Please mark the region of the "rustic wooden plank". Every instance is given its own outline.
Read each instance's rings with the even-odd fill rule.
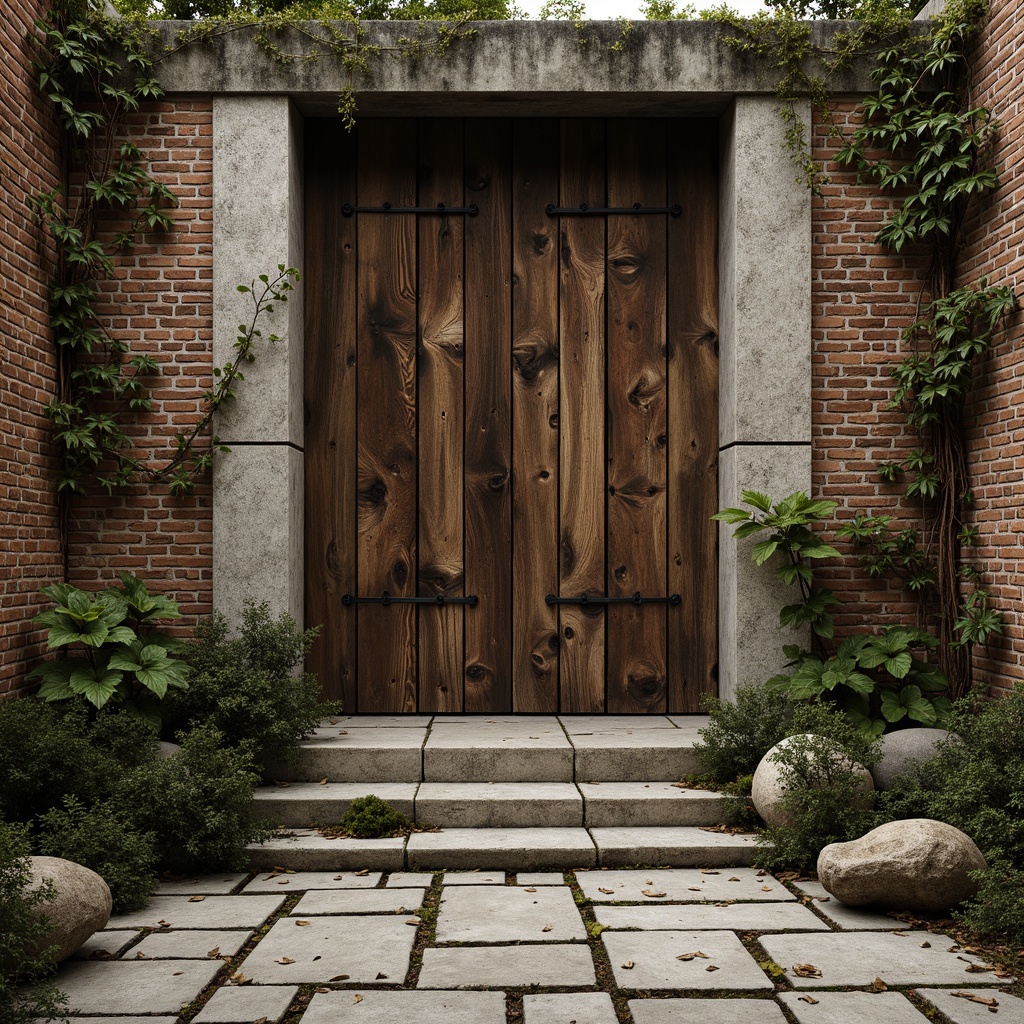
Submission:
[[[511,350],[511,122],[506,118],[467,121],[466,144],[465,199],[479,206],[479,215],[467,218],[465,229],[466,416],[465,475],[465,587],[479,597],[479,605],[465,613],[464,710],[490,712],[509,709],[511,697]]]
[[[356,465],[356,346],[355,341],[356,223],[340,214],[342,204],[355,198],[355,135],[342,130],[337,120],[312,120],[307,123],[306,142],[305,376],[305,614],[307,627],[321,626],[321,632],[306,661],[306,668],[318,676],[325,698],[341,699],[346,710],[356,710],[356,615],[341,605],[342,594],[356,591],[355,513]]]
[[[666,392],[666,218],[658,216],[612,216],[608,224],[608,385],[607,394],[608,424],[607,585],[609,596],[626,596],[638,591],[651,596],[662,596],[666,582],[667,397]],[[608,712],[659,711],[666,708],[667,609],[663,606],[616,605],[608,609]],[[665,206],[665,124],[663,120],[614,119],[608,126],[608,200],[610,206]]]
[[[419,264],[419,563],[418,586],[420,596],[464,596],[463,553],[464,330],[463,297],[464,216],[420,216],[418,228]],[[462,711],[463,657],[463,606],[419,607],[418,642],[419,711],[430,712]],[[425,119],[419,122],[418,206],[463,206],[463,121],[459,119]]]
[[[603,217],[562,217],[559,227],[560,269],[560,533],[559,568],[561,596],[602,595],[605,587],[605,430],[605,225]],[[560,710],[564,712],[601,712],[605,710],[605,622],[602,608],[565,605],[559,607],[560,659]],[[561,206],[603,205],[605,201],[605,123],[597,119],[568,119],[562,123],[560,201]]]
[[[411,596],[416,594],[417,486],[416,435],[416,321],[415,217],[397,214],[361,214],[359,220],[358,307],[358,574],[360,595],[375,596],[386,590],[394,596]],[[363,605],[358,608],[359,711],[396,712],[416,710],[416,607],[411,605]],[[410,119],[362,120],[359,129],[359,205],[414,205],[416,123]]]
[[[700,711],[700,696],[717,690],[717,528],[710,518],[717,510],[718,440],[717,232],[718,216],[718,123],[711,119],[670,121],[668,125],[668,201],[682,203],[683,215],[668,224],[668,383],[669,387],[668,502],[668,587],[684,597],[680,608],[670,611],[668,711],[679,713]]]
[[[554,119],[516,120],[513,147],[513,353],[513,710],[523,712],[556,712],[558,708],[558,611],[545,603],[545,596],[558,590],[558,480],[559,450],[558,413],[558,222],[546,214],[544,206],[558,200],[559,123]]]

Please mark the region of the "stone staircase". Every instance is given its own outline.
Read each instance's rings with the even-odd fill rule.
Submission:
[[[750,864],[754,853],[753,838],[705,830],[722,822],[720,793],[676,788],[672,784],[697,767],[693,747],[706,716],[347,716],[326,720],[302,745],[296,765],[271,764],[268,775],[274,782],[256,791],[259,814],[285,826],[290,833],[250,848],[252,867],[326,871],[366,867],[373,870],[496,869],[519,870],[633,865],[734,866]],[[315,827],[339,823],[352,799],[369,794],[380,796],[419,826],[434,829],[392,839],[363,840],[325,837]]]

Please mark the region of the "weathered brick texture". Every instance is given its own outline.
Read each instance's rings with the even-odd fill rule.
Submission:
[[[0,277],[0,349],[4,365],[0,374],[0,695],[19,687],[25,670],[45,649],[45,634],[30,621],[45,603],[37,589],[62,578],[62,563],[54,504],[54,454],[43,408],[53,395],[54,360],[47,330],[47,283],[52,255],[42,233],[33,223],[27,202],[30,196],[53,189],[57,180],[54,125],[45,106],[35,97],[28,36],[45,7],[34,0],[0,0]]]

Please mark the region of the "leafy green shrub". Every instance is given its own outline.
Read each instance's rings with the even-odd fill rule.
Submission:
[[[758,686],[744,686],[737,690],[734,702],[707,695],[702,700],[703,709],[710,717],[709,725],[700,730],[701,741],[694,746],[702,778],[711,783],[727,783],[745,775],[751,775],[766,752],[787,734],[787,728],[792,715],[792,708],[786,701]]]
[[[140,718],[108,711],[90,715],[87,704],[70,701],[52,705],[30,698],[0,701],[0,780],[0,820],[26,822],[62,804],[65,796],[75,796],[88,806],[121,790],[126,771],[154,757],[156,738],[152,726]]]
[[[115,913],[138,909],[145,905],[156,884],[156,855],[153,833],[140,831],[131,816],[130,808],[122,808],[119,800],[109,800],[87,807],[74,796],[66,796],[62,808],[55,808],[40,817],[35,845],[40,854],[70,860],[96,871],[110,887]]]
[[[353,799],[342,822],[344,829],[351,835],[357,838],[379,838],[393,835],[399,830],[409,826],[408,819],[379,797],[372,795]]]
[[[780,805],[792,823],[768,827],[759,838],[758,863],[761,867],[799,869],[813,868],[819,853],[826,845],[858,838],[879,822],[871,807],[872,797],[861,791],[862,777],[857,766],[869,767],[878,760],[878,745],[835,709],[823,704],[809,704],[796,708],[790,731],[793,740],[774,755],[773,759],[780,769],[780,780],[786,789]]]
[[[47,939],[48,924],[38,916],[37,909],[52,895],[52,885],[48,884],[31,891],[27,889],[31,879],[28,842],[24,827],[0,822],[0,1019],[6,1024],[22,1024],[45,1019],[66,1021],[67,1007],[65,999],[53,984],[44,980],[52,965],[52,958],[38,946]],[[20,988],[29,981],[35,983],[30,992]]]
[[[225,747],[223,735],[213,725],[204,725],[180,736],[181,748],[174,756],[150,762],[133,771],[122,799],[137,832],[154,834],[159,869],[184,873],[236,869],[246,866],[245,848],[249,843],[265,841],[273,832],[272,826],[254,816],[253,791],[260,779],[248,746]]]
[[[159,702],[169,690],[187,687],[187,664],[171,656],[183,646],[177,639],[153,629],[155,619],[181,618],[177,603],[161,595],[150,595],[141,581],[129,573],[120,574],[121,586],[112,586],[96,596],[64,582],[41,589],[56,606],[37,615],[33,621],[48,627],[48,647],[63,649],[62,656],[42,663],[28,674],[28,679],[41,678],[40,699],[56,702],[82,695],[99,709],[110,701],[159,722]]]
[[[722,805],[725,824],[753,831],[763,827],[764,823],[754,807],[751,797],[753,776],[745,775],[725,784],[720,788],[723,795]]]
[[[296,671],[313,644],[318,630],[299,631],[291,617],[283,613],[275,622],[267,604],[246,603],[238,636],[232,636],[226,619],[218,613],[198,626],[186,656],[193,669],[188,690],[169,694],[165,703],[168,734],[189,724],[210,723],[222,732],[226,742],[234,746],[250,741],[256,755],[291,760],[296,756],[299,740],[315,728],[323,715],[340,711],[338,702],[319,703],[320,691],[315,675]]]
[[[954,915],[981,938],[988,940],[1001,940],[1019,949],[1024,948],[1024,871],[1005,861],[996,861],[974,875],[979,883],[979,891]]]

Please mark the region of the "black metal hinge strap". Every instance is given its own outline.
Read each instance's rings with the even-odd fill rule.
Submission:
[[[480,211],[475,203],[465,207],[449,207],[442,203],[429,207],[410,207],[394,206],[386,201],[380,206],[355,206],[351,204],[344,204],[342,208],[343,216],[350,217],[356,214],[368,213],[377,214],[433,214],[437,215],[460,214],[475,216]]]
[[[674,204],[668,207],[643,207],[639,202],[627,207],[608,207],[604,208],[592,207],[585,203],[581,203],[578,207],[557,207],[553,204],[548,204],[545,209],[548,216],[589,215],[667,215],[674,217],[681,216],[682,209],[680,204]]]
[[[394,604],[462,605],[477,606],[479,598],[472,594],[461,597],[452,597],[441,595],[433,597],[415,597],[393,596],[385,590],[379,597],[359,597],[349,594],[342,595],[342,605],[349,606],[359,604],[376,604],[387,606]]]
[[[665,604],[672,606],[678,606],[681,602],[681,596],[677,593],[668,596],[652,597],[636,592],[632,596],[620,597],[591,596],[583,594],[578,597],[559,597],[553,594],[548,594],[545,599],[547,605],[573,604],[585,606],[592,605],[630,604],[634,605]]]

